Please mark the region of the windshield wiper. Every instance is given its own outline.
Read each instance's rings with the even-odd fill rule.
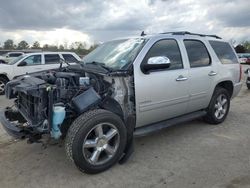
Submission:
[[[95,65],[100,67],[104,69],[109,72],[112,72],[114,70],[111,68],[106,66],[105,63],[95,62],[97,61],[91,61],[93,62],[88,62],[84,64],[87,65],[91,65],[89,64],[94,65]]]

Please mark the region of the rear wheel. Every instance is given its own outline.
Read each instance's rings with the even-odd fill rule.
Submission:
[[[109,168],[118,162],[122,155],[125,148],[126,142],[126,129],[124,124],[120,118],[116,115],[111,112],[100,109],[87,112],[78,117],[73,123],[69,129],[65,142],[65,146],[66,152],[68,156],[82,172],[93,174],[98,173],[103,171]]]
[[[230,106],[230,98],[229,93],[226,89],[222,88],[216,88],[208,108],[207,110],[207,114],[204,118],[205,121],[211,124],[218,124],[223,122],[227,116]]]
[[[3,95],[5,92],[5,86],[8,81],[6,78],[2,77],[0,77],[0,95]]]

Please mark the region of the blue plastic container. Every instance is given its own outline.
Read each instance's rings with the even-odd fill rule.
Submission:
[[[60,127],[64,120],[66,115],[65,107],[60,106],[57,106],[53,107],[53,116],[52,125],[51,136],[56,139],[59,139],[62,134],[61,135]]]

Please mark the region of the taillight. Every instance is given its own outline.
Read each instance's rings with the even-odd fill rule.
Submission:
[[[239,83],[242,79],[242,65],[240,63],[240,72]]]

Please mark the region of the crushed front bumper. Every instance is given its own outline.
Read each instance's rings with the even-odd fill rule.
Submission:
[[[3,127],[6,131],[8,134],[17,139],[22,139],[26,138],[27,132],[22,128],[18,127],[18,123],[16,122],[23,121],[23,118],[22,118],[20,113],[12,111],[10,108],[7,108],[2,111],[0,111],[0,121]]]

